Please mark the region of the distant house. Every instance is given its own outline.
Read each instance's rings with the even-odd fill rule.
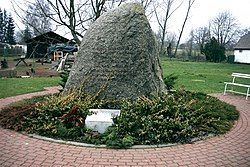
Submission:
[[[242,37],[241,38],[238,42],[234,48],[234,50],[235,60],[233,61],[240,63],[249,63],[250,65],[250,31],[249,33],[245,35]]]
[[[54,44],[62,43],[66,43],[70,40],[57,34],[51,31],[50,31],[46,33],[45,33],[30,39],[26,41],[27,45],[27,50],[26,57],[31,58],[29,57],[39,58],[43,58],[49,55],[46,55],[48,48],[49,47]]]
[[[11,56],[19,56],[25,54],[27,50],[27,46],[26,45],[22,45],[16,44],[17,45],[12,45],[5,43],[1,43],[0,41],[0,55]]]

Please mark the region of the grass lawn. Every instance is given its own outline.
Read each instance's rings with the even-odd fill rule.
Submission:
[[[175,88],[183,87],[187,90],[191,91],[209,93],[223,92],[224,88],[224,81],[233,81],[231,76],[232,72],[246,73],[250,74],[250,65],[244,64],[232,64],[220,63],[198,62],[187,62],[177,61],[163,60],[162,63],[163,72],[164,76],[166,76],[173,73],[178,76],[177,82]],[[250,84],[249,79],[244,79],[239,82]],[[246,92],[246,90],[242,90],[242,88],[238,88],[242,91]]]
[[[31,78],[0,78],[0,98],[3,98],[11,96],[33,92],[39,91],[43,90],[44,87],[54,86],[59,85],[60,79],[60,77],[33,77]]]

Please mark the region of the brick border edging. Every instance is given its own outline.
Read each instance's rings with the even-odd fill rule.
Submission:
[[[64,140],[60,139],[55,139],[47,137],[34,134],[23,134],[28,136],[30,136],[29,137],[45,141],[61,144],[76,146],[83,147],[95,148],[99,148],[114,149],[109,147],[108,146],[103,144],[99,145],[85,143],[73,141]],[[124,149],[146,149],[159,148],[170,147],[180,145],[187,144],[189,143],[168,143],[168,144],[150,145],[134,145],[130,147]],[[193,144],[193,143],[198,141],[205,140],[215,137],[217,137],[225,135],[225,134],[216,135],[212,134],[209,135],[205,136],[204,136],[197,138],[193,138],[189,144]],[[232,127],[226,134],[232,130],[234,128]]]
[[[61,144],[71,145],[76,146],[84,147],[97,148],[101,148],[112,149],[114,148],[106,147],[108,146],[101,144],[103,145],[97,145],[93,144],[83,143],[79,142],[71,141],[56,139],[51,138],[38,135],[34,134],[28,134],[29,137],[42,140],[56,143]],[[179,143],[172,143],[168,144],[152,145],[134,145],[131,147],[125,149],[147,149],[158,148],[169,147],[181,144]]]

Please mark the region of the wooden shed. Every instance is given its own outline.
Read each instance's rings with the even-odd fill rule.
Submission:
[[[53,44],[62,43],[66,43],[70,40],[66,38],[65,38],[54,32],[50,31],[46,33],[45,33],[30,39],[26,41],[27,45],[27,51],[26,58],[33,58],[31,57],[38,58],[44,58],[47,52],[48,47],[52,45]]]

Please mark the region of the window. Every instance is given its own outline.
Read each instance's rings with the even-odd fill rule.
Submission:
[[[241,54],[243,50],[239,50],[239,51]]]

